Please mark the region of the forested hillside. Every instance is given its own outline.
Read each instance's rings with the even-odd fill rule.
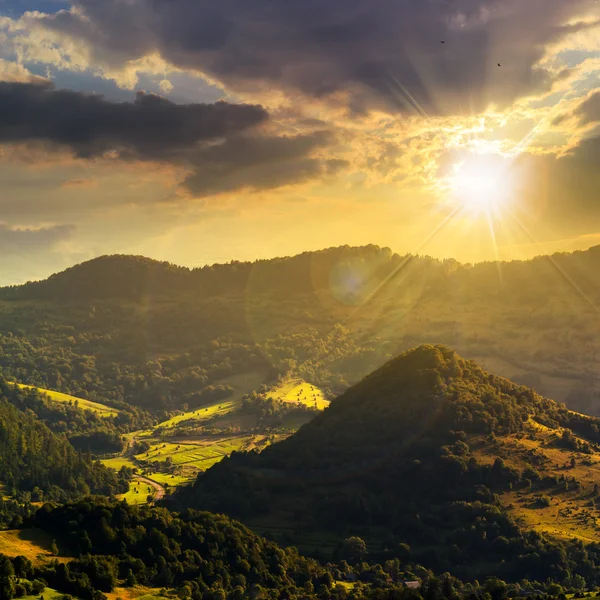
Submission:
[[[126,471],[117,473],[92,460],[88,454],[78,453],[64,435],[52,432],[31,410],[22,411],[15,407],[6,396],[7,391],[14,401],[19,392],[0,384],[0,480],[4,493],[22,501],[32,500],[37,501],[48,499],[63,501],[81,495],[92,493],[108,495],[121,493],[127,490],[130,476]]]
[[[578,415],[522,386],[490,374],[444,347],[422,346],[395,358],[336,399],[325,411],[286,440],[257,453],[236,453],[198,477],[196,484],[175,494],[173,505],[223,511],[241,518],[255,528],[308,548],[312,539],[313,551],[325,550],[316,540],[342,540],[352,534],[365,538],[373,554],[382,559],[408,550],[425,565],[469,578],[494,574],[504,579],[564,579],[571,570],[588,579],[595,576],[587,560],[598,565],[600,546],[594,544],[585,549],[580,541],[566,543],[525,528],[502,501],[503,495],[513,491],[529,503],[542,505],[577,489],[576,501],[585,506],[599,494],[597,482],[579,480],[564,464],[576,453],[593,465],[598,461],[600,420]],[[552,434],[530,452],[525,464],[515,464],[503,441],[527,436],[534,441],[536,427],[546,427]],[[536,453],[546,446],[557,451],[552,460],[561,464],[547,463]],[[594,466],[588,471],[600,481]],[[589,558],[578,561],[578,552]]]
[[[446,343],[490,369],[586,412],[600,412],[598,371],[600,366],[600,323],[597,307],[600,294],[595,275],[600,267],[600,248],[520,262],[463,265],[451,260],[439,261],[425,257],[395,255],[388,249],[369,246],[357,248],[340,247],[287,258],[210,266],[192,270],[132,256],[100,257],[42,281],[0,290],[0,373],[21,382],[102,402],[126,411],[119,417],[129,429],[139,428],[130,407],[135,405],[163,418],[186,405],[192,408],[207,387],[218,385],[224,378],[241,373],[257,373],[268,383],[281,374],[292,374],[323,388],[331,398],[397,354],[420,343]]]
[[[346,540],[338,561],[326,565],[302,556],[293,548],[283,548],[258,536],[239,523],[224,516],[192,511],[176,514],[160,508],[134,507],[124,504],[89,499],[78,503],[55,508],[45,505],[27,525],[52,536],[61,547],[70,549],[73,555],[68,562],[52,562],[37,566],[21,555],[9,560],[0,555],[0,595],[8,600],[31,588],[39,593],[45,585],[85,600],[103,600],[114,595],[150,598],[149,591],[159,592],[160,596],[185,600],[240,600],[244,598],[266,599],[373,600],[420,600],[434,598],[441,600],[486,600],[533,592],[535,586],[556,595],[563,589],[555,583],[529,582],[523,586],[509,585],[494,577],[485,581],[464,583],[447,573],[439,576],[405,558],[394,558],[382,564],[366,562],[358,537]],[[407,580],[417,585],[418,589],[404,585]]]

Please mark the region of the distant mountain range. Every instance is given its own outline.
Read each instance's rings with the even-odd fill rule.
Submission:
[[[0,296],[9,299],[53,299],[138,298],[148,295],[167,297],[187,292],[200,293],[211,296],[230,292],[244,292],[249,285],[262,293],[285,292],[290,294],[312,292],[326,289],[358,301],[372,298],[382,291],[381,284],[392,285],[394,278],[415,277],[419,270],[430,291],[438,291],[451,281],[457,292],[467,293],[466,287],[497,295],[503,291],[535,292],[536,286],[552,284],[556,288],[572,289],[577,294],[592,293],[591,301],[599,295],[594,270],[600,263],[600,245],[585,251],[540,256],[527,261],[486,262],[474,264],[462,264],[452,259],[438,260],[425,256],[399,255],[386,248],[371,245],[360,247],[343,246],[286,257],[250,262],[235,261],[192,269],[140,256],[126,255],[102,256],[74,266],[41,281],[0,288]]]
[[[600,290],[597,277],[600,266],[600,246],[586,251],[535,258],[531,261],[469,265],[417,256],[400,256],[378,246],[342,247],[285,258],[189,269],[134,256],[105,256],[76,266],[43,281],[0,289],[0,373],[25,383],[64,392],[117,406],[137,405],[153,412],[180,408],[192,394],[233,374],[256,371],[271,380],[279,374],[293,374],[337,394],[404,350],[422,343],[445,343],[487,368],[583,411],[600,413]]]

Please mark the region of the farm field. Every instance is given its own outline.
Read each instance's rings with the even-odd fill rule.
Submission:
[[[102,459],[101,461],[106,467],[112,468],[116,470],[120,470],[123,466],[130,467],[134,469],[138,468],[138,466],[131,458],[124,456],[111,457],[113,458]]]
[[[194,476],[192,475],[187,476],[178,474],[165,473],[157,472],[147,472],[143,474],[162,485],[167,485],[172,487],[186,484],[194,480]]]
[[[291,414],[278,433],[266,434],[243,433],[252,430],[256,425],[256,417],[236,412],[245,394],[259,389],[264,381],[264,373],[252,372],[237,375],[221,380],[220,384],[230,385],[235,391],[229,398],[177,415],[156,425],[153,429],[137,431],[127,435],[129,442],[128,450],[121,456],[102,459],[103,464],[117,470],[125,466],[137,469],[138,475],[147,476],[160,484],[169,487],[184,485],[194,480],[198,472],[205,471],[233,452],[264,448],[271,443],[287,437],[306,422],[306,416]],[[284,402],[299,403],[322,409],[329,405],[320,389],[302,380],[295,380],[270,392],[270,396]],[[142,491],[144,484],[133,482],[129,492],[121,497],[134,503],[144,503],[150,490]],[[150,447],[132,456],[131,448],[137,442],[147,443]],[[227,433],[231,431],[242,433]],[[219,431],[223,433],[215,435]]]
[[[314,407],[322,411],[329,406],[330,401],[326,399],[320,388],[302,380],[292,380],[275,389],[271,390],[267,395],[267,397],[286,402],[294,402],[304,404],[309,407]]]
[[[134,459],[138,461],[163,462],[169,458],[174,466],[193,466],[202,472],[235,450],[239,450],[252,439],[252,436],[240,436],[212,440],[208,438],[202,441],[194,442],[187,441],[177,442],[167,442],[157,441],[152,444],[148,452],[136,455]]]
[[[129,483],[129,490],[127,493],[118,495],[117,498],[120,500],[124,500],[129,504],[145,504],[148,502],[147,495],[154,495],[155,491],[152,486],[144,482],[134,480]]]
[[[24,384],[9,382],[22,389],[33,389],[47,396],[51,401],[55,402],[71,404],[75,405],[77,403],[78,407],[84,410],[90,410],[98,414],[103,417],[111,417],[115,416],[119,413],[118,409],[112,408],[100,403],[76,397],[70,395],[55,391]]]
[[[10,557],[15,557],[21,555],[25,556],[35,563],[43,562],[55,558],[50,551],[52,539],[46,532],[38,529],[27,529],[25,530],[8,530],[0,531],[0,553]]]

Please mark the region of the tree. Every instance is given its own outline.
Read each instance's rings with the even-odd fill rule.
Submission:
[[[341,558],[351,564],[355,564],[361,561],[367,554],[367,546],[364,540],[357,536],[353,536],[344,540],[340,553]]]
[[[135,586],[137,582],[132,570],[128,569],[126,574],[125,581],[125,585],[128,587],[133,587]]]

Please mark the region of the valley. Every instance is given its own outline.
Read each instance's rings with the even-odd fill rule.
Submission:
[[[600,422],[597,418],[596,322],[582,305],[563,301],[569,290],[558,287],[549,301],[537,305],[538,289],[509,274],[528,265],[507,265],[504,293],[489,292],[488,272],[480,266],[452,267],[423,257],[406,263],[379,248],[343,248],[277,261],[193,272],[135,257],[106,257],[42,282],[0,292],[0,453],[2,486],[0,552],[27,574],[22,597],[31,597],[36,576],[46,581],[48,598],[65,591],[79,600],[275,598],[281,588],[319,590],[320,600],[364,599],[360,594],[406,593],[405,580],[433,586],[438,573],[452,573],[452,586],[464,591],[478,582],[475,600],[489,600],[483,591],[496,576],[511,587],[528,580],[547,593],[554,584],[571,593],[600,584]],[[348,270],[370,265],[363,291],[346,298],[326,274],[343,263]],[[564,258],[578,264],[594,264],[596,252]],[[127,296],[109,282],[122,280],[118,270],[128,273]],[[67,281],[72,289],[68,308],[58,302]],[[30,568],[19,563],[21,553],[33,561]],[[512,587],[508,597],[516,598],[522,588]]]
[[[600,0],[0,0],[0,600],[600,600]]]
[[[290,435],[315,414],[330,405],[320,388],[298,379],[294,379],[270,386],[265,386],[265,373],[245,373],[220,380],[215,384],[231,389],[230,394],[225,398],[179,414],[158,423],[151,429],[135,431],[127,434],[125,450],[119,455],[101,459],[105,466],[118,471],[123,467],[132,468],[136,474],[128,492],[118,497],[137,504],[148,502],[148,497],[153,497],[153,501],[158,501],[177,487],[194,481],[198,473],[205,471],[233,452],[261,451],[270,444],[281,440]],[[270,426],[260,426],[255,412],[242,410],[242,398],[258,393],[276,405],[285,404],[288,410],[284,418]],[[294,407],[305,407],[312,411],[295,414]]]

